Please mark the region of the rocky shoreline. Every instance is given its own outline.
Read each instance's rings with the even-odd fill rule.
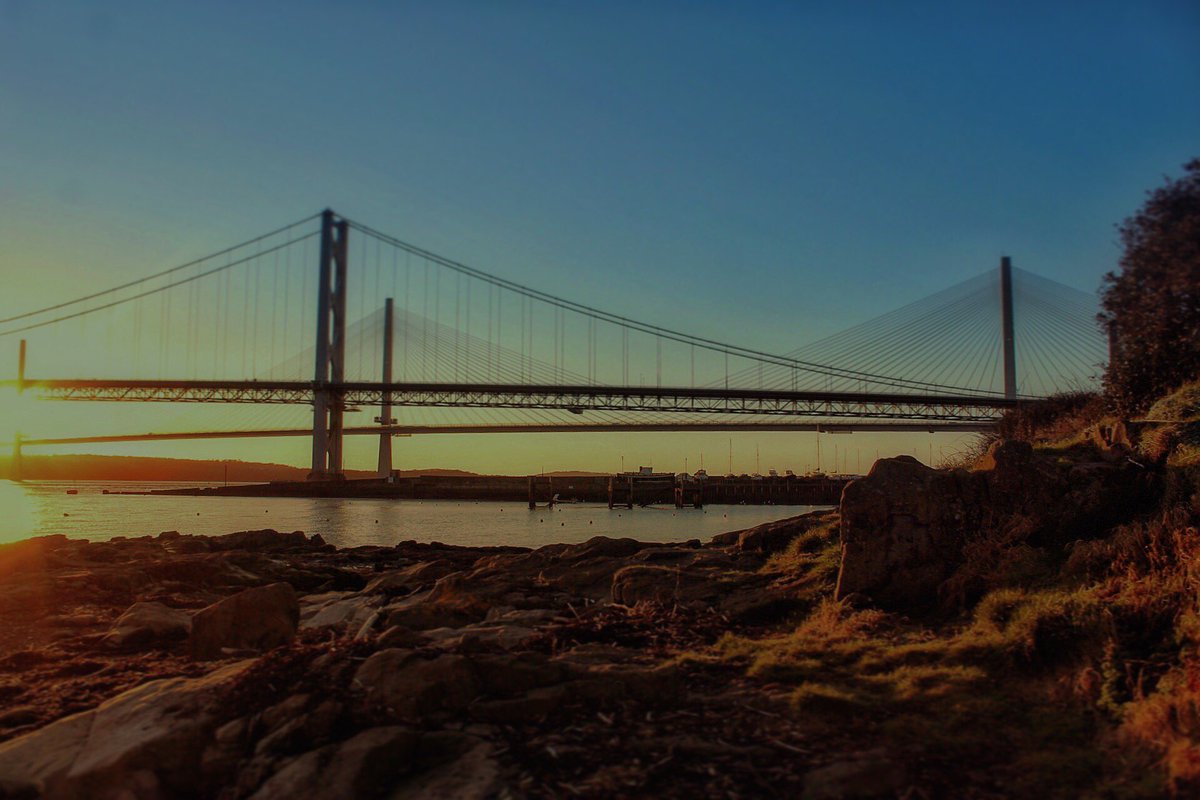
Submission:
[[[387,796],[556,796],[574,790],[597,796],[675,776],[691,757],[713,792],[754,793],[755,782],[796,783],[804,773],[778,767],[778,758],[809,746],[790,734],[788,724],[735,678],[715,689],[667,660],[685,648],[709,644],[724,632],[799,609],[789,576],[761,572],[771,553],[829,518],[825,511],[714,539],[665,545],[599,537],[582,544],[539,548],[471,548],[415,543],[338,550],[316,537],[264,530],[209,537],[173,534],[95,543],[50,536],[0,548],[0,738],[0,785],[5,796],[77,797],[138,785],[137,797],[330,797],[390,792]],[[728,757],[739,762],[714,779],[703,771]]]
[[[771,797],[835,798],[1153,797],[1162,791],[1161,742],[1192,735],[1129,727],[1128,720],[1157,719],[1162,703],[1190,702],[1176,627],[1194,595],[1185,576],[1197,511],[1177,508],[1158,522],[1130,522],[1172,496],[1196,497],[1196,475],[1159,470],[1119,441],[1040,452],[1023,442],[1000,442],[971,469],[933,471],[908,458],[883,460],[844,492],[842,506],[700,541],[664,544],[605,538],[535,549],[414,543],[337,549],[316,536],[259,529],[212,537],[176,533],[92,543],[54,535],[0,547],[0,798],[334,798]]]

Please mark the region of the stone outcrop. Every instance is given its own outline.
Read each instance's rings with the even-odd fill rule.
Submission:
[[[1150,478],[1139,465],[1128,461],[1062,459],[1035,453],[1029,444],[1007,440],[994,446],[974,470],[934,470],[907,456],[877,461],[867,476],[846,486],[840,506],[842,557],[837,589],[838,599],[862,594],[881,607],[899,609],[927,607],[955,598],[945,592],[947,580],[964,564],[966,550],[973,544],[987,539],[1002,547],[1018,543],[1034,547],[1063,546],[1068,542],[1093,535],[1115,520],[1127,517],[1149,497]]]

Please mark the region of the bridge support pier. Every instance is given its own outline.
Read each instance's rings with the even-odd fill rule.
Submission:
[[[384,327],[382,381],[386,386],[392,382],[393,338],[393,298],[386,298],[384,310]],[[378,475],[383,478],[390,478],[392,471],[392,433],[380,433],[378,459]],[[391,426],[397,424],[397,419],[392,417],[392,393],[385,389],[381,394],[380,415],[374,420],[382,426]]]
[[[327,209],[322,214],[319,269],[316,356],[313,396],[314,409],[312,463],[308,480],[340,480],[344,478],[342,471],[344,398],[340,390],[332,387],[343,384],[344,370],[348,223],[343,219],[337,219],[331,210]]]
[[[20,482],[23,480],[22,459],[22,437],[20,433],[14,435],[12,455],[10,463],[9,475],[9,479],[14,482]]]

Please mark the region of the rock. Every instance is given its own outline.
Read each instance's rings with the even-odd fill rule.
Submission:
[[[314,535],[311,539],[300,531],[284,533],[269,529],[236,532],[209,538],[209,546],[212,551],[235,550],[246,550],[262,552],[282,552],[302,550],[319,550],[327,545],[319,535]]]
[[[500,778],[500,768],[492,753],[492,745],[476,737],[461,733],[441,732],[422,737],[414,760],[421,764],[441,762],[439,766],[415,776],[397,787],[388,800],[425,800],[429,798],[453,798],[457,800],[483,800],[494,797]]]
[[[841,536],[843,553],[836,594],[839,599],[853,593],[863,593],[884,607],[935,604],[939,585],[949,576],[962,553],[965,530],[979,523],[978,506],[985,501],[983,481],[963,472],[941,473],[907,456],[877,461],[866,478],[846,485],[841,502]]]
[[[540,635],[537,630],[517,625],[495,625],[478,624],[457,628],[439,628],[423,631],[421,635],[436,647],[443,649],[454,649],[467,647],[479,650],[488,647],[511,650],[527,643]]]
[[[300,613],[300,627],[305,629],[323,627],[347,628],[357,631],[368,618],[376,612],[375,599],[367,598],[355,593],[329,593],[320,597],[334,596],[319,605],[307,603]]]
[[[216,698],[225,684],[250,664],[243,661],[197,679],[174,678],[149,682],[108,700],[95,709],[68,717],[0,745],[0,784],[13,794],[24,792],[51,800],[73,800],[86,797],[106,798],[127,797],[150,798],[194,795],[202,777],[200,767],[204,744],[215,725]]]
[[[438,711],[464,709],[479,693],[479,682],[469,661],[464,656],[448,654],[429,659],[419,656],[412,651],[397,648],[376,652],[364,662],[355,674],[354,681],[365,689],[369,701],[382,705],[398,718],[415,720]]]
[[[803,515],[760,525],[749,529],[719,534],[712,538],[711,544],[715,546],[730,547],[743,552],[754,552],[768,555],[786,549],[793,539],[803,533],[828,521],[834,512],[830,511],[818,511]]]
[[[469,712],[475,719],[491,723],[508,725],[537,722],[559,708],[568,697],[567,688],[560,685],[535,689],[520,697],[477,701],[470,706]]]
[[[518,655],[508,654],[480,654],[472,656],[483,691],[490,696],[515,697],[537,689],[560,683],[570,676],[569,670],[564,664],[550,660],[547,656],[536,653],[523,653]]]
[[[194,658],[205,659],[220,657],[223,650],[267,650],[291,641],[297,631],[299,608],[295,594],[290,584],[276,583],[239,592],[199,611],[192,619],[190,642],[191,652]]]
[[[386,629],[376,640],[377,647],[381,649],[390,648],[410,648],[415,647],[423,641],[421,635],[409,628],[402,626],[393,626]]]
[[[458,569],[448,561],[439,560],[432,562],[421,562],[401,569],[384,572],[371,579],[363,590],[364,594],[382,594],[393,596],[410,594],[424,586],[428,586],[448,574]]]
[[[42,717],[41,713],[35,708],[30,706],[17,706],[6,708],[0,712],[0,729],[14,728],[30,724],[39,721]]]
[[[172,608],[157,602],[138,602],[129,607],[113,624],[101,641],[105,647],[120,649],[133,649],[146,647],[155,644],[168,644],[187,637],[191,627],[191,615],[184,611]]]
[[[531,627],[535,625],[551,622],[558,616],[558,612],[551,609],[540,609],[518,610],[495,607],[490,610],[485,618],[485,623],[497,623],[522,625]]]
[[[387,607],[385,621],[387,627],[402,626],[418,630],[443,627],[459,627],[485,618],[491,605],[469,590],[477,588],[476,584],[464,579],[462,573],[454,573],[439,580],[429,592],[410,596]]]
[[[589,667],[578,673],[578,678],[569,684],[573,692],[601,702],[608,702],[631,699],[650,705],[673,702],[682,692],[678,668],[672,664],[652,666],[633,664],[603,664]]]
[[[461,573],[454,573],[437,580],[426,599],[426,602],[444,609],[456,611],[472,619],[484,619],[491,605],[475,594],[473,584]]]
[[[848,800],[859,798],[893,797],[908,786],[907,772],[903,764],[892,759],[883,751],[873,751],[860,754],[855,758],[837,762],[809,772],[804,778],[803,800]]]
[[[615,558],[631,556],[648,545],[628,537],[618,539],[602,536],[595,536],[578,545],[564,545],[558,557],[564,560],[581,560],[598,557]]]
[[[252,800],[290,800],[302,797],[314,800],[337,800],[341,798],[381,796],[390,790],[407,771],[419,739],[417,732],[394,726],[369,728],[339,744],[329,745],[309,752],[289,762],[272,776],[251,796]]]
[[[696,572],[670,567],[633,565],[621,568],[614,574],[612,584],[612,601],[629,607],[645,601],[667,604],[714,600],[720,594],[720,587],[710,573]]]

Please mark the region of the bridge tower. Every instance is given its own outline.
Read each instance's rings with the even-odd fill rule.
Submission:
[[[1000,287],[1003,367],[1004,371],[1004,393],[1006,399],[1016,399],[1017,395],[1013,301],[1012,268],[1010,257],[1005,256],[1000,259]]]
[[[344,396],[340,386],[344,380],[348,222],[337,218],[329,208],[322,213],[319,260],[317,331],[313,401],[314,410],[312,444],[312,465],[308,480],[343,480],[342,461]]]
[[[386,298],[384,310],[384,327],[382,381],[385,385],[392,383],[393,333],[393,298]],[[380,434],[378,461],[378,476],[388,478],[392,471],[392,434],[385,432]],[[397,421],[392,415],[392,393],[385,388],[381,394],[380,415],[374,419],[382,426],[396,425]]]

